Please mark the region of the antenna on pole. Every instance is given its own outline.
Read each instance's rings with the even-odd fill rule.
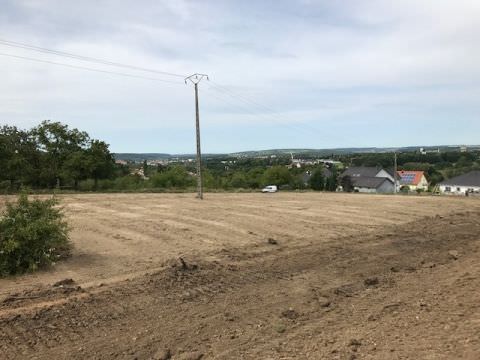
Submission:
[[[200,130],[199,108],[198,93],[198,84],[205,78],[209,81],[208,75],[204,74],[200,74],[196,73],[185,78],[185,85],[189,81],[194,84],[195,94],[196,123],[196,159],[197,181],[197,198],[203,199],[203,188],[201,158]]]

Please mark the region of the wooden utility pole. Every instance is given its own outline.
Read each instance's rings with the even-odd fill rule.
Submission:
[[[394,156],[394,194],[398,193],[397,192],[397,154],[395,151]]]
[[[203,181],[202,176],[201,153],[200,130],[199,108],[198,93],[198,85],[200,81],[204,78],[208,79],[208,75],[202,74],[193,74],[185,79],[185,83],[187,83],[187,80],[194,84],[195,94],[196,123],[196,161],[197,183],[197,198],[203,199]]]

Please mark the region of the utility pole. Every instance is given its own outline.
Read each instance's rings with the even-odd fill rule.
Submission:
[[[398,193],[397,192],[397,154],[395,151],[394,156],[394,194]]]
[[[197,198],[203,199],[203,190],[201,158],[200,128],[199,110],[198,93],[198,85],[203,78],[209,80],[208,75],[204,74],[194,74],[185,78],[185,85],[189,81],[194,84],[195,94],[196,123],[196,160],[197,182]]]

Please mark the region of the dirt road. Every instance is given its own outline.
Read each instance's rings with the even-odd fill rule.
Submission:
[[[480,308],[477,290],[480,284],[480,203],[479,199],[422,197],[309,194],[209,194],[204,202],[193,200],[191,195],[86,195],[66,196],[63,200],[74,229],[72,236],[75,248],[72,258],[51,271],[0,281],[0,354],[7,359],[97,359],[155,359],[166,358],[181,359],[451,359],[476,359],[480,357]],[[74,282],[52,284],[70,277]]]

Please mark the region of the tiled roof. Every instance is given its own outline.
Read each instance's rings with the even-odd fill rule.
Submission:
[[[375,177],[381,170],[381,168],[373,167],[351,167],[347,169],[346,169],[342,175],[342,176],[359,177]]]
[[[400,176],[400,184],[403,185],[418,185],[422,179],[424,175],[424,171],[405,171],[401,170],[403,171],[398,171],[398,175]]]
[[[474,187],[480,186],[480,171],[471,171],[471,172],[452,178],[444,181],[439,184],[441,185],[462,186],[476,186]]]

